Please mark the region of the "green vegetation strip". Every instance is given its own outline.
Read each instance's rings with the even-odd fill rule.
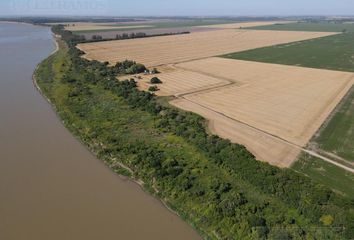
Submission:
[[[340,193],[354,198],[354,175],[349,172],[335,166],[320,159],[310,156],[306,154],[302,154],[300,158],[292,167],[295,170],[305,174],[311,178],[316,180],[330,187],[336,191]]]
[[[314,139],[315,142],[318,143],[320,148],[324,150],[335,154],[341,157],[350,161],[354,162],[354,85],[347,95],[339,106],[334,115],[330,120],[320,132],[319,136]],[[354,181],[351,185],[354,186]]]
[[[287,31],[305,31],[326,32],[354,32],[354,24],[350,23],[346,23],[326,22],[320,22],[316,23],[306,22],[301,22],[297,23],[279,24],[265,26],[261,26],[251,27],[247,29],[262,30],[266,30]]]
[[[36,73],[38,82],[46,96],[50,98],[67,127],[88,147],[115,172],[132,174],[132,178],[144,181],[144,188],[162,199],[184,219],[197,229],[205,239],[349,239],[354,233],[354,209],[350,198],[335,193],[329,189],[289,169],[280,169],[258,161],[244,147],[207,134],[205,127],[205,120],[194,114],[181,111],[160,103],[160,99],[149,93],[138,91],[135,82],[130,80],[120,82],[116,81],[116,74],[141,71],[134,63],[128,61],[113,67],[94,61],[90,62],[81,58],[81,53],[75,47],[75,37],[59,28],[54,28],[55,33],[60,33],[68,45],[60,43],[60,51],[42,63]],[[133,171],[122,170],[122,163]]]

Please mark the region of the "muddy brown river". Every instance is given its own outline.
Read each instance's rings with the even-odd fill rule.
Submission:
[[[37,64],[46,57],[55,49],[50,30],[46,28],[22,24],[0,23],[0,180],[0,239],[9,240],[81,240],[100,239],[105,240],[146,239],[177,240],[200,239],[197,233],[178,217],[167,210],[159,201],[147,194],[137,185],[114,174],[78,142],[63,126],[49,105],[36,90],[32,82],[32,74]]]

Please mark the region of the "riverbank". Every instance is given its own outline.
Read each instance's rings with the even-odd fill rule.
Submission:
[[[110,167],[112,171],[119,175],[122,179],[131,181],[139,186],[143,190],[147,193],[152,195],[156,197],[167,210],[179,217],[181,217],[179,213],[175,211],[169,206],[167,202],[157,196],[157,192],[155,187],[148,189],[144,186],[145,184],[143,180],[141,179],[134,178],[134,171],[130,168],[121,162],[116,163],[122,168],[128,171],[130,174],[127,175],[121,174]],[[68,128],[67,124],[63,119],[58,113],[58,110],[56,106],[50,99],[42,90],[37,81],[36,73],[39,67],[43,63],[39,63],[36,68],[32,76],[33,83],[35,87],[40,94],[50,105],[53,110],[56,114],[58,118],[64,126]],[[55,44],[55,48],[52,52],[48,57],[49,58],[56,54],[60,49],[60,44],[66,44],[59,38],[61,37],[52,32],[53,37],[53,41]],[[86,148],[99,160],[99,154],[94,148],[90,147],[90,143],[86,142],[83,142],[79,135],[74,134],[75,138]],[[155,192],[150,191],[155,189]],[[101,142],[100,145],[104,145]]]
[[[37,90],[41,95],[49,104],[63,125],[63,126],[68,127],[64,120],[62,118],[58,113],[58,109],[46,95],[42,90],[37,81],[36,72],[37,72],[39,67],[42,63],[39,63],[36,68],[32,76],[33,83],[34,85]],[[83,142],[79,136],[75,135],[74,135],[77,140],[86,148],[97,158],[98,158],[98,153],[92,148],[88,147],[90,143],[84,142]],[[56,48],[53,51],[48,57],[49,58],[59,51],[59,41],[61,41],[53,32],[53,40],[55,44]],[[124,175],[120,175],[120,176],[130,180],[138,185],[144,190],[144,183],[142,180],[129,178],[129,176]],[[127,170],[132,174],[134,174],[133,170],[126,166],[122,163],[119,162],[120,167],[121,167]],[[175,213],[174,211],[171,212]],[[165,205],[165,203],[162,204]]]
[[[221,238],[238,239],[246,238],[253,239],[274,237],[284,233],[295,238],[301,238],[298,232],[291,229],[301,229],[307,237],[315,237],[324,233],[336,239],[337,234],[329,229],[323,229],[320,219],[323,215],[328,214],[335,219],[339,216],[350,216],[346,200],[324,188],[320,188],[309,180],[290,170],[279,169],[258,161],[242,146],[236,145],[215,136],[209,136],[205,130],[205,120],[196,115],[178,110],[168,106],[159,105],[157,98],[149,93],[137,91],[135,82],[131,81],[118,82],[116,79],[117,69],[98,62],[90,62],[82,59],[79,51],[72,48],[60,51],[48,60],[44,61],[36,72],[38,83],[42,90],[55,106],[58,114],[68,129],[100,159],[115,172],[119,172],[122,164],[133,172],[133,178],[142,180],[144,189],[165,202],[167,206],[178,213],[182,218],[193,226],[207,239],[217,239]],[[295,221],[275,220],[274,216]],[[334,227],[343,223],[334,221],[330,225]],[[324,194],[331,197],[317,199]],[[310,229],[322,229],[315,233]],[[349,219],[345,224],[350,225]]]
[[[32,81],[34,86],[41,95],[51,106],[54,111],[55,112],[56,112],[56,108],[55,107],[52,103],[50,99],[44,94],[37,82],[36,77],[36,73],[41,63],[39,63],[36,67],[33,73],[32,77]],[[59,51],[59,42],[58,44],[59,38],[53,33],[52,32],[53,39],[54,45],[55,43],[55,48],[47,58],[51,57],[52,56]]]

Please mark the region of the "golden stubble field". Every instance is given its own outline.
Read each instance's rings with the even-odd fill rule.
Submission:
[[[353,84],[354,77],[353,73],[271,64],[235,60],[219,58],[210,58],[176,65],[185,70],[191,69],[205,75],[219,76],[236,84],[186,95],[182,98],[172,102],[173,105],[189,111],[198,113],[210,120],[211,128],[215,133],[246,146],[260,159],[267,161],[278,166],[287,167],[294,161],[301,148],[304,147],[348,91]]]
[[[211,133],[236,143],[244,145],[258,160],[264,161],[276,166],[283,167],[289,167],[296,159],[301,150],[297,147],[287,143],[279,139],[254,128],[254,127],[248,125],[234,120],[224,115],[207,108],[202,105],[187,100],[183,98],[179,98],[170,102],[170,104],[178,108],[198,114],[208,120],[208,129]]]
[[[227,30],[219,30],[203,32],[197,32],[189,34],[137,39],[124,40],[79,44],[78,48],[85,52],[84,57],[90,60],[94,59],[102,62],[107,61],[113,64],[127,59],[131,59],[144,64],[148,67],[177,63],[220,55],[235,52],[285,43],[304,40],[337,34],[337,33],[280,31],[244,30],[225,29]]]
[[[168,65],[157,68],[162,73],[150,75],[140,75],[141,79],[135,78],[138,84],[138,89],[147,91],[151,85],[150,81],[152,77],[157,77],[164,83],[156,85],[160,90],[155,95],[162,96],[177,96],[190,93],[218,87],[223,86],[229,83],[228,81],[221,78],[217,78],[203,74],[187,70],[184,70],[172,65]]]
[[[281,65],[252,62],[213,57],[200,60],[159,67],[160,74],[150,75],[142,75],[140,79],[136,78],[140,90],[147,90],[151,85],[148,81],[156,75],[164,83],[157,85],[161,91],[155,92],[159,96],[175,96],[177,100],[171,101],[172,105],[185,110],[194,112],[208,119],[210,132],[244,145],[259,159],[281,167],[289,167],[296,159],[301,150],[308,142],[353,84],[354,74],[345,72],[333,71]]]

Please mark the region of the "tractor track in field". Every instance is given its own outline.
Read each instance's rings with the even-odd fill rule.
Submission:
[[[343,169],[352,173],[354,173],[354,169],[348,166],[342,164],[334,160],[324,156],[320,154],[320,153],[313,150],[305,149],[307,148],[298,145],[280,137],[255,127],[251,125],[233,118],[226,115],[220,112],[214,110],[197,102],[196,102],[184,97],[188,94],[185,94],[185,95],[177,97],[177,99],[182,99],[190,102],[208,110],[216,114],[233,121],[243,125],[254,130],[258,132],[260,132],[272,138],[279,140],[284,143],[300,150],[310,155],[321,159],[327,162],[337,166]],[[203,91],[202,89],[199,93]],[[189,93],[189,94],[193,94],[194,93]]]
[[[200,89],[192,91],[179,94],[175,94],[176,99],[182,99],[196,105],[209,111],[215,114],[251,129],[283,143],[287,145],[297,149],[314,157],[316,157],[341,168],[354,174],[354,167],[353,163],[348,162],[345,160],[340,160],[320,150],[312,149],[308,147],[300,145],[281,137],[256,127],[252,125],[229,116],[223,113],[205,105],[199,102],[189,99],[188,96],[197,94],[201,94],[230,87],[231,86],[241,86],[245,84],[236,81],[232,79],[225,77],[221,77],[216,74],[208,74],[204,72],[183,67],[176,64],[173,64],[174,67],[180,69],[206,75],[207,76],[221,79],[228,82],[225,84],[217,87],[213,86],[208,88]],[[190,62],[189,60],[185,62]]]

